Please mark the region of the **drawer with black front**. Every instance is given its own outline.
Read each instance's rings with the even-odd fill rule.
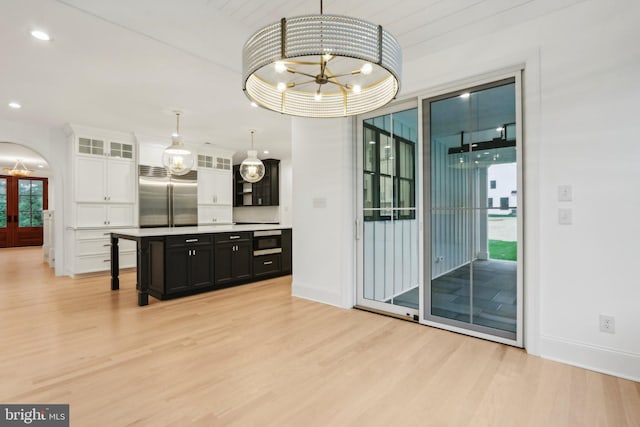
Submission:
[[[281,273],[281,256],[280,252],[275,254],[271,254],[258,256],[254,256],[253,261],[253,269],[254,277],[267,276]]]

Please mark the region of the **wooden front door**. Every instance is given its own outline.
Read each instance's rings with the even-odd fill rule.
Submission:
[[[43,210],[48,209],[48,179],[42,178],[0,176],[0,247],[31,246],[38,246],[43,244]]]

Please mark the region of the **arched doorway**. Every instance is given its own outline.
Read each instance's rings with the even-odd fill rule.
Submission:
[[[0,142],[0,247],[33,246],[43,246],[45,217],[48,207],[48,188],[49,166],[46,160],[36,152],[19,144]]]

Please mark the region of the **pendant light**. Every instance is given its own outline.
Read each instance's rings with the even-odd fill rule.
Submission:
[[[171,175],[184,175],[190,171],[194,166],[195,158],[194,154],[188,149],[185,147],[179,132],[179,127],[180,113],[176,111],[176,132],[172,136],[172,144],[163,150],[162,162],[167,171]]]
[[[18,159],[12,168],[4,167],[4,172],[11,176],[24,177],[30,176],[34,171],[29,169],[24,165],[23,161]]]
[[[251,130],[251,150],[247,150],[247,157],[241,164],[239,170],[240,174],[245,182],[254,183],[261,181],[260,180],[264,177],[265,171],[264,165],[261,160],[257,158],[257,152],[254,148],[253,140],[254,130]]]
[[[308,15],[282,19],[257,31],[246,42],[243,51],[243,90],[248,98],[259,106],[285,114],[306,117],[339,117],[356,115],[382,107],[393,99],[399,91],[402,59],[402,53],[398,40],[380,26],[357,18],[335,15],[324,15],[322,1],[320,1],[320,15]]]

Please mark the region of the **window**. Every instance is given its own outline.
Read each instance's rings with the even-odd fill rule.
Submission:
[[[503,210],[508,210],[509,208],[509,198],[507,197],[501,197],[500,200],[500,209]]]
[[[18,185],[18,219],[19,227],[41,227],[43,224],[43,181],[20,179]]]
[[[384,128],[384,123],[378,123],[375,118],[364,121],[363,126],[364,143],[363,182],[364,220],[389,220],[394,214],[396,219],[415,219],[415,142],[403,136],[393,135]],[[377,127],[382,124],[383,128]]]
[[[488,198],[488,207],[491,208],[493,207],[493,198]]]
[[[491,180],[490,183],[490,189],[496,189],[496,180]]]
[[[0,178],[0,228],[6,228],[7,226],[7,178]]]

